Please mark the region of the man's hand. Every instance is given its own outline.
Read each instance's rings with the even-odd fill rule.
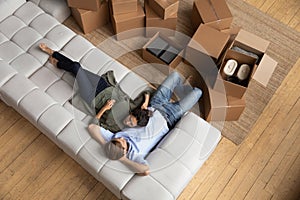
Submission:
[[[141,105],[141,109],[147,110],[148,108],[149,103],[150,95],[146,93],[145,96],[145,100],[143,104]]]

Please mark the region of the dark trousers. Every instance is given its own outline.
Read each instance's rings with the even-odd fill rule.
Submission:
[[[92,101],[95,97],[96,96],[107,87],[109,86],[109,85],[104,78],[87,70],[82,68],[79,62],[72,61],[72,60],[63,55],[58,52],[54,52],[52,56],[54,58],[58,60],[57,67],[65,70],[72,73],[76,79],[78,85],[80,96],[90,105]]]

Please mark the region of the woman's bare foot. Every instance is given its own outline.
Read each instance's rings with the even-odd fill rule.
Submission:
[[[49,61],[53,66],[57,67],[58,60],[54,58],[51,56],[49,56]]]
[[[51,56],[52,56],[53,52],[55,51],[51,49],[44,43],[40,43],[39,46],[41,50],[45,52]]]

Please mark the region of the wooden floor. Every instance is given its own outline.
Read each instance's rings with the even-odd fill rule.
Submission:
[[[218,199],[222,200],[227,199],[257,199],[261,200],[270,199],[291,200],[300,198],[300,133],[300,58],[297,63],[282,84],[267,106],[247,138],[241,145],[237,146],[228,140],[223,138],[214,153],[195,176],[178,199]],[[116,199],[116,197],[41,133],[11,108],[0,102],[0,199]],[[300,0],[247,0],[246,1],[300,32]]]

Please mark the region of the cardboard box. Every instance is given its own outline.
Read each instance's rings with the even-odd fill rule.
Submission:
[[[114,15],[128,13],[133,12],[137,12],[138,7],[138,3],[137,0],[109,0],[111,1],[112,13]]]
[[[145,6],[146,22],[146,37],[152,37],[158,32],[160,32],[167,36],[174,36],[176,28],[177,22],[177,13],[175,13],[167,19],[163,19],[158,16],[155,11],[154,12],[150,6],[149,6],[147,2],[145,2]]]
[[[240,53],[230,49],[228,49],[225,56],[219,71],[220,76],[218,76],[218,80],[215,85],[214,87],[217,91],[221,91],[224,90],[223,87],[224,87],[227,95],[232,96],[238,98],[242,98],[248,87],[248,85],[255,70],[255,65],[256,59],[247,55]],[[239,83],[235,81],[230,81],[229,78],[234,79],[232,80],[237,80],[235,77],[238,70],[242,64],[247,64],[249,65],[251,70],[249,76],[243,83]],[[223,70],[226,63],[229,59],[233,59],[237,61],[238,62],[238,66],[233,76],[228,78],[224,73]],[[221,85],[218,84],[221,83]]]
[[[149,0],[148,2],[150,7],[155,11],[160,18],[165,19],[172,17],[173,17],[175,13],[177,17],[177,14],[179,6],[179,0]]]
[[[156,63],[164,65],[167,65],[168,67],[175,68],[182,60],[182,47],[166,36],[159,32],[158,31],[143,47],[142,52],[142,56],[144,60],[150,63]],[[160,57],[162,58],[166,56],[167,58],[168,51],[164,51],[170,47],[172,48],[172,47],[176,49],[178,54],[168,63],[164,62]],[[158,46],[157,45],[158,51],[157,49],[156,53],[152,53],[149,51],[149,47],[155,48],[157,47],[153,47],[153,42],[157,42]],[[159,41],[158,43],[156,40],[160,39],[164,41],[168,45],[162,45],[163,42]],[[165,48],[165,50],[161,51],[160,50],[159,48]],[[171,51],[171,53],[176,53],[172,51]]]
[[[105,0],[104,2],[100,4],[98,9],[97,11],[93,11],[76,8],[71,8],[72,14],[75,20],[81,28],[83,30],[84,34],[88,33],[96,29],[101,27],[109,22],[109,17],[108,4]]]
[[[98,10],[100,3],[104,2],[106,0],[83,0],[85,1],[81,0],[67,0],[67,3],[69,7],[82,9],[96,11]]]
[[[221,79],[219,78],[214,87],[215,89],[220,91],[220,88],[225,87],[226,92],[228,95],[240,98],[243,96],[246,91],[248,84],[246,86],[242,86],[238,84],[235,84],[225,80],[225,75],[221,73],[225,64],[229,58],[233,58],[239,62],[237,63],[249,62],[249,64],[253,63],[251,67],[252,67],[250,77],[248,81],[249,82],[254,79],[264,86],[266,87],[278,63],[270,57],[265,53],[269,44],[269,42],[253,34],[241,29],[237,35],[234,41],[231,46],[227,51],[222,63],[220,70]],[[238,47],[252,54],[245,54],[232,49],[234,47]],[[250,55],[255,54],[259,57],[257,59]]]
[[[240,116],[243,112],[245,108],[246,104],[245,100],[244,98],[240,99],[234,97],[228,96],[227,97],[225,92],[220,92],[215,90],[208,85],[202,77],[199,77],[199,79],[197,79],[197,83],[198,87],[203,91],[202,96],[199,103],[200,103],[201,115],[206,121],[233,121],[238,120]]]
[[[138,7],[136,12],[124,13],[125,14],[112,15],[112,10],[110,5],[110,7],[112,26],[117,40],[121,40],[136,36],[144,36],[145,16],[145,14],[142,6],[139,2]]]
[[[211,69],[204,69],[208,67],[206,66],[216,65],[217,62],[222,53],[224,52],[228,43],[230,36],[229,34],[221,32],[207,25],[201,24],[186,47],[184,57],[186,61],[201,71],[205,72]],[[206,65],[208,62],[212,62],[212,64]]]
[[[211,89],[210,88],[208,96],[211,98],[209,100],[205,100],[204,104],[205,110],[205,119],[208,121],[235,121],[239,119],[245,108],[246,104],[245,100],[243,98],[241,99],[229,96],[227,96],[224,94]]]
[[[230,28],[233,18],[233,17],[229,8],[225,0],[195,0],[193,4],[192,17],[192,22],[194,29],[198,29],[197,28],[201,23],[206,24],[216,29],[221,30]]]

